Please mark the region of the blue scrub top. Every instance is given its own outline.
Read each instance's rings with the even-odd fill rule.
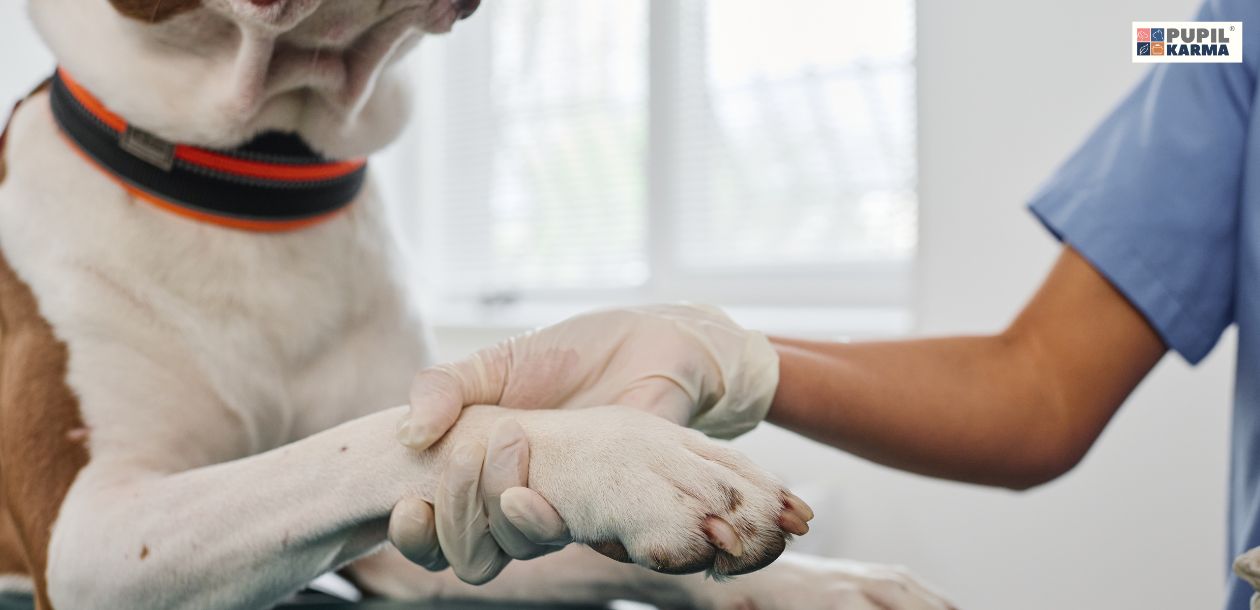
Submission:
[[[1260,3],[1253,0],[1210,0],[1199,10],[1198,21],[1244,21],[1243,64],[1158,64],[1032,200],[1031,210],[1057,238],[1077,249],[1144,314],[1168,347],[1195,364],[1211,350],[1229,324],[1237,324],[1239,340],[1232,434],[1229,523],[1229,559],[1260,545],[1260,122],[1252,119],[1258,107],[1256,79],[1260,47]],[[1229,574],[1227,610],[1248,610],[1252,590],[1246,583]]]

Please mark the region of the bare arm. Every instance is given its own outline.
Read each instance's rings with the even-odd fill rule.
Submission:
[[[1066,472],[1081,459],[1126,397],[1167,350],[1138,310],[1077,253],[1066,248],[1041,289],[1008,329],[998,335],[860,344],[822,343],[755,337],[711,311],[674,308],[667,317],[630,309],[591,314],[518,338],[508,359],[501,350],[485,352],[464,367],[476,374],[448,376],[456,396],[489,394],[516,403],[506,378],[531,381],[548,393],[564,388],[558,399],[540,402],[561,407],[572,396],[577,404],[596,404],[607,396],[620,405],[635,397],[652,413],[694,415],[699,401],[708,406],[725,395],[757,397],[721,414],[738,424],[768,403],[771,422],[879,463],[932,476],[1021,489],[1044,483]],[[489,521],[535,545],[566,542],[564,521],[540,494],[525,488],[530,482],[523,469],[530,457],[522,434],[486,458],[506,474],[486,491],[486,505],[502,507]],[[427,509],[415,532],[393,541],[414,556],[425,557],[437,547],[433,511]],[[484,507],[462,498],[452,503],[439,530],[473,532],[460,515],[484,515]],[[421,373],[421,399],[442,381]],[[424,408],[411,411],[421,430],[433,430]],[[554,353],[572,357],[557,365],[546,366]],[[537,554],[503,549],[508,557],[528,558]],[[463,401],[455,400],[443,412],[457,414]],[[701,340],[711,335],[733,339],[720,344]],[[498,569],[483,571],[477,581],[492,578]],[[500,371],[482,384],[483,370]],[[697,367],[711,362],[728,362],[726,367]],[[740,388],[768,388],[764,396]],[[459,560],[468,565],[482,564],[473,557]],[[645,381],[663,381],[664,389]],[[497,554],[497,543],[486,543]]]
[[[930,476],[1022,489],[1046,482],[1070,470],[1082,458],[1130,392],[1167,350],[1140,312],[1073,249],[1066,248],[1039,291],[1008,329],[998,335],[872,343],[840,344],[774,339],[780,358],[780,381],[768,421],[880,463]]]

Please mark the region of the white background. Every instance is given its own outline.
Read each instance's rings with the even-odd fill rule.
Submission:
[[[1195,371],[1170,356],[1137,392],[1081,467],[1057,483],[1023,494],[930,481],[871,466],[772,429],[758,430],[738,445],[787,479],[820,510],[814,532],[799,542],[797,549],[908,565],[952,595],[962,608],[997,610],[1211,608],[1219,606],[1226,562],[1224,532],[1227,431],[1234,344],[1231,336]],[[1132,21],[1188,19],[1196,3],[1189,0],[1062,0],[1058,2],[1021,3],[998,0],[921,1],[918,27],[921,233],[913,302],[917,333],[985,332],[999,329],[1029,295],[1055,255],[1056,246],[1023,209],[1023,202],[1142,73],[1125,52]],[[0,99],[16,98],[52,66],[36,45],[16,0],[0,2]],[[438,331],[443,355],[455,356],[492,341],[508,330],[463,328]],[[1069,34],[1073,45],[1055,44]]]

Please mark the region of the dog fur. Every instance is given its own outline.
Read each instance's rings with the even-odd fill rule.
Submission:
[[[32,589],[40,608],[260,608],[277,603],[322,573],[348,565],[368,589],[400,598],[507,597],[522,601],[596,601],[614,597],[718,607],[870,607],[935,608],[904,573],[855,565],[785,562],[726,586],[694,576],[670,577],[600,558],[578,548],[510,567],[500,579],[480,590],[414,567],[384,545],[389,510],[403,497],[431,498],[454,445],[481,445],[493,423],[506,416],[520,420],[532,442],[531,484],[553,502],[580,543],[622,542],[636,562],[665,572],[706,568],[731,573],[763,565],[781,552],[785,541],[776,523],[785,491],[744,458],[694,432],[622,407],[526,412],[474,406],[440,445],[417,455],[393,439],[409,386],[413,373],[432,362],[424,329],[406,295],[404,266],[376,191],[369,186],[351,208],[328,222],[298,232],[262,235],[195,223],[138,201],[80,158],[59,134],[42,91],[16,111],[0,159],[7,170],[0,179],[0,518],[0,584]],[[115,112],[168,140],[210,147],[232,147],[265,130],[296,131],[329,157],[365,156],[389,143],[407,119],[407,90],[391,65],[425,35],[449,31],[460,13],[451,0],[30,0],[31,17],[63,67]],[[740,531],[746,552],[740,559],[716,552],[699,527],[707,515],[720,515]]]

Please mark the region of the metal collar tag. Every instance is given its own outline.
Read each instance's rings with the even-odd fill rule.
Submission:
[[[122,135],[120,141],[120,147],[129,153],[165,171],[169,172],[173,168],[175,159],[175,145],[151,133],[134,127],[128,126]]]

